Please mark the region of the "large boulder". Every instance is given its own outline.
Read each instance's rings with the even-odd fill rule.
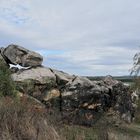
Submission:
[[[121,118],[127,122],[131,122],[133,120],[134,114],[135,109],[133,108],[133,104],[131,100],[131,95],[129,92],[129,88],[122,83],[122,82],[115,80],[110,76],[104,77],[106,78],[98,82],[92,81],[84,77],[81,77],[77,76],[68,82],[61,90],[61,96],[62,100],[61,105],[61,109],[64,114],[65,118],[68,118],[69,121],[80,124],[88,124],[92,125],[95,122],[101,117],[103,112],[108,112],[108,110],[113,109],[113,111],[119,114],[118,120]],[[76,118],[80,118],[80,120],[78,119]]]
[[[95,93],[95,88],[98,93],[98,91],[101,92],[101,88],[96,84],[96,82],[91,81],[88,79],[84,77],[75,76],[75,77],[68,82],[62,89],[62,94],[63,96],[72,95],[74,98],[74,94],[75,95],[79,97],[88,96],[91,94],[94,94]],[[94,93],[93,92],[94,90]]]
[[[36,83],[42,84],[46,84],[46,83],[50,84],[52,83],[56,83],[56,78],[54,72],[53,74],[49,68],[41,67],[35,67],[37,68],[22,69],[20,70],[16,73],[12,74],[12,77],[14,81],[18,82],[22,82],[26,80],[30,80],[28,79],[36,81]]]
[[[35,67],[37,68],[22,69],[17,72],[12,74],[12,78],[16,83],[18,90],[23,93],[32,95],[34,97],[40,100],[42,100],[42,99],[46,93],[47,92],[51,89],[56,87],[57,86],[56,83],[56,77],[54,73],[52,73],[52,72],[49,68],[39,67]]]
[[[43,58],[41,55],[35,52],[29,50],[17,45],[13,45],[13,44],[5,48],[2,48],[2,52],[1,50],[2,55],[7,62],[11,64],[17,65],[18,64],[24,67],[40,66],[42,64]]]
[[[128,86],[125,85],[121,82],[116,83],[114,86],[113,84],[112,91],[111,99],[112,105],[114,108],[114,110],[118,111],[121,118],[127,122],[130,123],[133,121],[135,113],[135,109],[134,104],[132,100],[132,96]]]
[[[58,85],[62,86],[67,84],[70,80],[74,79],[75,76],[73,75],[71,75],[62,71],[58,71],[58,70],[51,69],[51,71],[55,74],[57,82]]]
[[[103,79],[103,80],[106,85],[111,86],[118,84],[120,81],[118,81],[114,79],[113,78],[113,77],[109,75],[107,76]]]

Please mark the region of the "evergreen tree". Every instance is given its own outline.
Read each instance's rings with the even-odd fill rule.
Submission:
[[[13,81],[11,77],[11,73],[7,65],[0,59],[0,96],[8,96],[15,97],[16,96],[15,87],[14,81]]]

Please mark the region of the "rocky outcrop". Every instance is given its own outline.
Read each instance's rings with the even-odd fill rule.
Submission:
[[[29,50],[17,45],[13,45],[13,44],[5,48],[1,48],[1,53],[3,57],[7,63],[16,65],[18,64],[24,67],[28,67],[39,66],[42,64],[43,58],[40,54],[36,53],[37,52],[29,51]]]
[[[28,80],[32,80],[36,82],[34,83],[38,83],[42,85],[45,84],[47,85],[45,86],[52,86],[56,84],[56,77],[54,73],[52,73],[52,72],[49,68],[41,67],[35,67],[37,68],[22,69],[17,72],[18,73],[13,73],[12,76],[13,80],[17,82],[22,82]],[[48,85],[48,84],[52,84],[53,85]]]
[[[107,76],[106,78],[99,81],[92,81],[85,77],[76,76],[74,75],[70,75],[64,72],[41,66],[43,58],[38,54],[23,48],[16,45],[11,45],[4,49],[1,49],[1,53],[0,57],[5,61],[10,64],[19,64],[22,66],[28,66],[31,68],[24,69],[20,69],[12,68],[12,79],[16,82],[17,90],[24,94],[28,94],[42,102],[49,108],[54,107],[59,109],[63,115],[64,121],[65,119],[70,122],[80,124],[86,124],[91,125],[97,121],[101,117],[103,112],[107,112],[110,110],[117,113],[120,118],[128,122],[130,122],[133,120],[135,111],[134,104],[131,98],[131,94],[129,90],[129,87],[125,85],[121,82],[113,79],[111,76]]]
[[[74,75],[70,75],[62,71],[58,71],[58,70],[51,69],[52,73],[54,73],[56,77],[57,83],[57,84],[61,86],[66,84],[75,77]]]
[[[54,73],[48,68],[40,67],[26,69],[22,69],[17,72],[12,74],[12,78],[17,84],[18,90],[23,93],[31,95],[36,98],[40,100],[43,100],[44,97],[49,90],[53,88],[56,88],[57,84],[56,83],[56,77]]]
[[[132,121],[134,115],[134,111],[133,104],[131,100],[131,95],[127,86],[125,86],[122,82],[115,80],[110,76],[108,76],[104,79],[100,81],[92,81],[85,77],[81,77],[67,74],[61,71],[55,70],[49,68],[43,67],[35,67],[37,68],[32,68],[24,70],[20,70],[12,75],[13,80],[17,83],[19,91],[26,94],[29,94],[41,101],[47,105],[47,107],[53,106],[59,109],[63,112],[63,116],[71,122],[81,124],[93,124],[99,117],[103,112],[107,112],[110,108],[119,113],[120,117],[124,120],[128,122]],[[78,120],[79,117],[83,119]],[[87,117],[90,116],[90,120],[89,117]]]
[[[106,78],[101,81],[97,82],[88,80],[87,78],[80,77],[76,77],[68,83],[66,85],[62,90],[62,109],[69,118],[74,122],[78,122],[77,118],[83,118],[80,123],[83,124],[87,124],[87,123],[91,125],[95,122],[101,117],[103,112],[107,112],[112,108],[114,112],[118,113],[121,118],[127,122],[132,122],[134,115],[135,107],[134,109],[133,104],[131,99],[131,95],[129,91],[129,88],[122,83],[122,82],[115,80],[110,76],[107,76]]]

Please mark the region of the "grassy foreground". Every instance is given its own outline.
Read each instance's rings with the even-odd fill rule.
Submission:
[[[66,125],[57,120],[57,114],[54,113],[52,117],[52,113],[41,106],[30,99],[23,97],[19,100],[8,97],[4,97],[0,99],[0,140],[139,140],[140,138],[140,129],[139,124],[138,122],[130,125],[125,125],[120,127],[116,127],[109,125],[108,126],[106,122],[100,124],[100,123],[95,124],[95,126],[91,127],[87,127],[72,125]]]

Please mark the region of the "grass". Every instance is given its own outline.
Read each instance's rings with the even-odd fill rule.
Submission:
[[[32,101],[29,102],[27,98],[22,98],[22,100],[18,101],[8,97],[6,97],[0,99],[0,140],[57,140],[61,139],[60,137],[54,128],[51,124],[50,125],[46,116],[46,110],[31,102]]]
[[[20,100],[15,99],[8,97],[2,97],[0,100],[0,140],[123,140],[139,140],[140,138],[140,133],[135,128],[135,124],[116,127],[112,125],[108,125],[108,123],[105,119],[104,115],[101,119],[102,120],[98,122],[92,127],[86,127],[75,125],[67,125],[63,123],[62,124],[61,118],[58,114],[57,110],[53,111],[51,110],[47,110],[42,106],[38,103],[29,98],[25,97],[20,98]]]

